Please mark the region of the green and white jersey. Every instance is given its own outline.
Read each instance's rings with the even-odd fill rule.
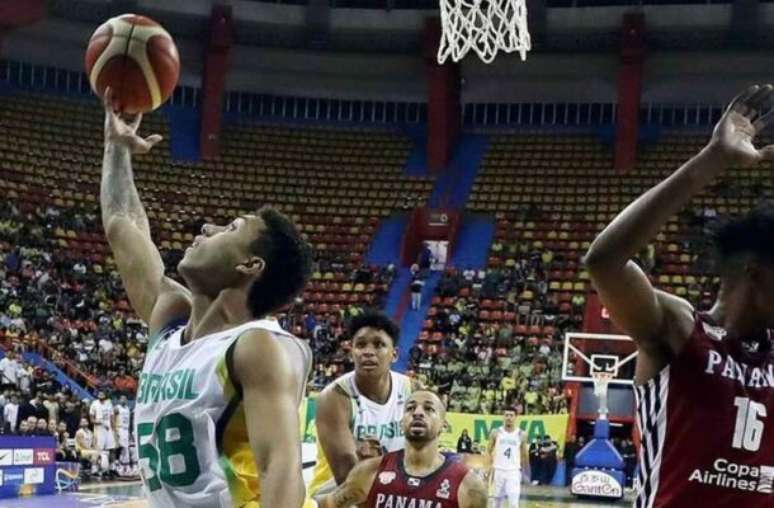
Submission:
[[[497,470],[510,471],[521,470],[521,447],[526,438],[525,432],[517,427],[509,433],[503,426],[496,430],[493,464],[493,468]]]
[[[335,381],[351,398],[353,419],[352,424],[352,432],[356,440],[360,440],[368,436],[374,436],[379,440],[384,452],[398,451],[405,447],[405,441],[400,422],[403,416],[405,403],[411,395],[412,389],[411,381],[406,375],[391,371],[392,387],[389,399],[382,405],[366,397],[359,391],[355,381],[355,373],[351,372],[344,375]]]
[[[240,388],[235,385],[230,374],[234,344],[239,337],[249,330],[259,329],[271,332],[284,348],[300,379],[299,404],[302,399],[312,360],[311,352],[306,343],[286,332],[273,320],[257,320],[183,344],[181,340],[185,323],[170,326],[162,330],[148,352],[140,378],[135,411],[135,431],[142,475],[149,504],[153,508],[184,507],[256,507],[260,498],[260,482],[254,456],[249,444]]]
[[[355,380],[355,371],[339,376],[333,383],[341,390],[350,397],[352,419],[350,427],[355,440],[361,440],[369,436],[375,436],[379,441],[385,453],[400,450],[405,447],[405,439],[400,424],[404,411],[404,407],[412,392],[411,380],[405,375],[392,371],[390,372],[392,386],[389,398],[383,405],[366,398],[358,389]],[[328,492],[335,484],[332,471],[322,447],[318,446],[317,462],[312,480],[309,487],[309,492],[313,495],[324,492]]]

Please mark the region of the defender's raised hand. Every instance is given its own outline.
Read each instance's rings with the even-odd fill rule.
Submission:
[[[759,134],[774,120],[774,112],[762,113],[769,105],[774,88],[771,84],[751,86],[735,98],[730,104],[720,120],[715,127],[709,146],[721,156],[729,166],[750,166],[765,160],[774,160],[774,145],[765,146],[759,149],[754,146],[753,139]]]
[[[141,154],[148,153],[152,147],[162,140],[162,136],[156,134],[143,138],[137,134],[142,118],[142,114],[138,114],[132,122],[128,123],[122,119],[118,113],[113,109],[113,94],[111,89],[107,88],[104,94],[103,103],[105,111],[105,142],[126,146],[130,149],[133,154]]]

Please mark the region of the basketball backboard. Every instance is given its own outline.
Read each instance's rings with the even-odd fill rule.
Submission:
[[[607,372],[612,374],[611,385],[629,385],[633,384],[635,362],[637,351],[636,345],[630,337],[622,335],[579,333],[572,332],[565,335],[562,370],[563,381],[593,382],[592,374],[596,372]]]

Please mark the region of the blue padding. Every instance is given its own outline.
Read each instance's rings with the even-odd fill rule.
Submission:
[[[608,439],[610,434],[610,427],[609,420],[605,419],[597,419],[594,426],[594,433],[593,437],[596,439]]]
[[[594,439],[584,447],[577,455],[575,459],[575,464],[577,467],[613,469],[624,469],[624,462],[621,456],[609,440],[605,439]]]

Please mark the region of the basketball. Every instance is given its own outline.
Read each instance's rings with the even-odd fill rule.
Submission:
[[[171,95],[179,79],[180,63],[177,47],[168,32],[158,23],[147,17],[131,14],[125,14],[108,20],[97,29],[90,38],[85,58],[85,68],[92,89],[98,96],[102,97],[107,86],[112,89],[115,100],[115,107],[118,111],[133,114],[155,110],[163,104]]]

